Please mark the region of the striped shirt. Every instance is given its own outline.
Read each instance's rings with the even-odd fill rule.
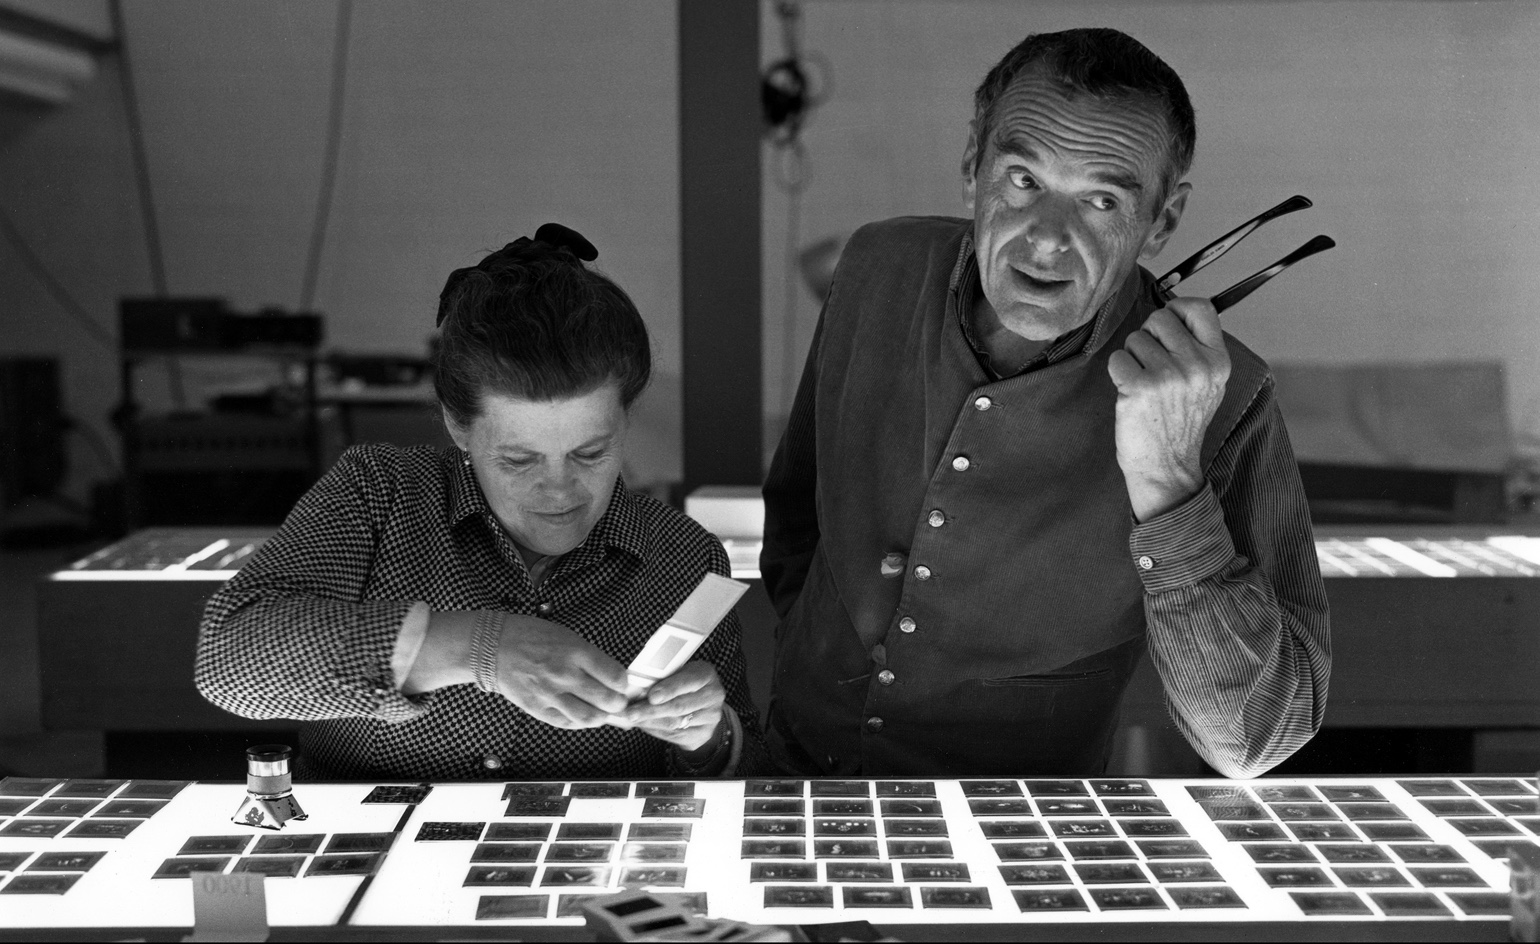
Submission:
[[[1142,591],[1144,635],[1175,723],[1199,754],[1223,775],[1256,777],[1285,759],[1314,735],[1323,720],[1330,666],[1329,625],[1324,587],[1315,554],[1307,507],[1270,377],[1265,380],[1206,461],[1204,487],[1185,503],[1145,523],[1129,523],[1127,559]],[[792,611],[808,571],[829,507],[805,504],[816,493],[820,502],[847,502],[856,483],[822,483],[813,470],[825,461],[817,449],[811,379],[821,356],[816,337],[808,372],[766,488],[767,511],[766,550],[762,565],[771,594],[784,618]],[[969,224],[954,261],[936,271],[963,336],[986,376],[999,379],[967,320],[980,284]],[[1079,355],[1121,320],[1122,311],[1108,311],[1047,346],[1022,372],[1040,371]],[[893,706],[881,711],[869,694],[866,712],[885,715],[879,737],[887,739],[925,730],[917,721],[895,725]],[[896,320],[891,331],[908,338],[905,322],[916,303],[906,296],[883,299]],[[885,360],[888,380],[901,386],[927,383],[906,364],[898,375]],[[914,461],[895,444],[889,454],[872,456],[873,462],[904,466]],[[1001,672],[985,662],[953,671],[986,679]],[[772,718],[773,742],[788,723],[800,720],[805,732],[815,715],[793,718]],[[970,602],[954,600],[960,627]],[[920,231],[917,225],[894,223],[888,232]],[[944,755],[944,747],[914,751],[911,756]],[[1052,614],[1022,613],[1023,620],[1052,619]],[[949,629],[932,619],[928,632],[943,633]],[[853,662],[840,665],[846,676],[854,676]],[[1074,593],[1095,594],[1096,587],[1079,586]],[[907,645],[920,636],[896,636]],[[946,719],[920,718],[941,726]]]
[[[632,779],[689,774],[669,745],[641,731],[610,727],[565,731],[538,720],[502,697],[464,683],[409,697],[400,691],[402,634],[423,630],[423,611],[495,610],[539,617],[563,625],[623,664],[629,663],[708,572],[730,576],[729,561],[719,542],[684,514],[617,483],[609,505],[584,542],[555,561],[537,587],[510,538],[498,524],[459,450],[372,445],[352,448],[298,503],[276,535],[209,601],[202,623],[195,670],[197,687],[211,702],[241,717],[302,721],[299,772],[315,779]],[[732,612],[694,656],[715,665],[734,715],[736,770],[709,773],[750,773],[765,763],[765,750],[744,673],[738,617]]]

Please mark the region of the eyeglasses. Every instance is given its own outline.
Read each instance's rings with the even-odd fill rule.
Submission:
[[[1248,221],[1186,259],[1158,280],[1155,286],[1163,298],[1169,300],[1178,284],[1221,257],[1252,232],[1272,219],[1314,205],[1302,195],[1295,195]],[[1217,313],[1222,312],[1240,301],[1285,269],[1301,260],[1335,246],[1335,241],[1324,234],[1315,237],[1277,262],[1213,296],[1211,300]]]

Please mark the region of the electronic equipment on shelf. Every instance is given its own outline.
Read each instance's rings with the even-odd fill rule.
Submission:
[[[121,298],[119,305],[120,344],[125,353],[189,353],[291,348],[311,351],[319,347],[324,337],[323,316],[312,312],[291,313],[277,308],[266,308],[252,315],[229,311],[224,299],[216,297],[172,297],[168,298]]]

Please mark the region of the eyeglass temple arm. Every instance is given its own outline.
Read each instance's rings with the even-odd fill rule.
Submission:
[[[1314,254],[1330,249],[1336,245],[1334,240],[1323,234],[1315,237],[1277,262],[1213,296],[1211,300],[1217,314],[1221,313],[1243,299],[1278,274],[1293,264]]]
[[[1302,195],[1295,195],[1248,221],[1186,259],[1159,279],[1155,286],[1168,299],[1179,283],[1221,257],[1252,232],[1272,219],[1313,205],[1311,201]]]

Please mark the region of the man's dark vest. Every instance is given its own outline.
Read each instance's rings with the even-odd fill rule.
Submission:
[[[988,377],[963,335],[949,285],[970,220],[905,217],[864,227],[846,245],[825,310],[816,357],[817,506],[820,542],[801,593],[779,630],[771,728],[773,746],[782,762],[810,773],[918,774],[1094,774],[1103,769],[1123,690],[1144,648],[1143,590],[1129,548],[1132,513],[1114,445],[1115,388],[1107,373],[1107,359],[1158,305],[1149,273],[1137,268],[1100,319],[1083,354],[1000,381]],[[1266,379],[1265,363],[1228,336],[1233,371],[1202,451],[1205,468]]]

